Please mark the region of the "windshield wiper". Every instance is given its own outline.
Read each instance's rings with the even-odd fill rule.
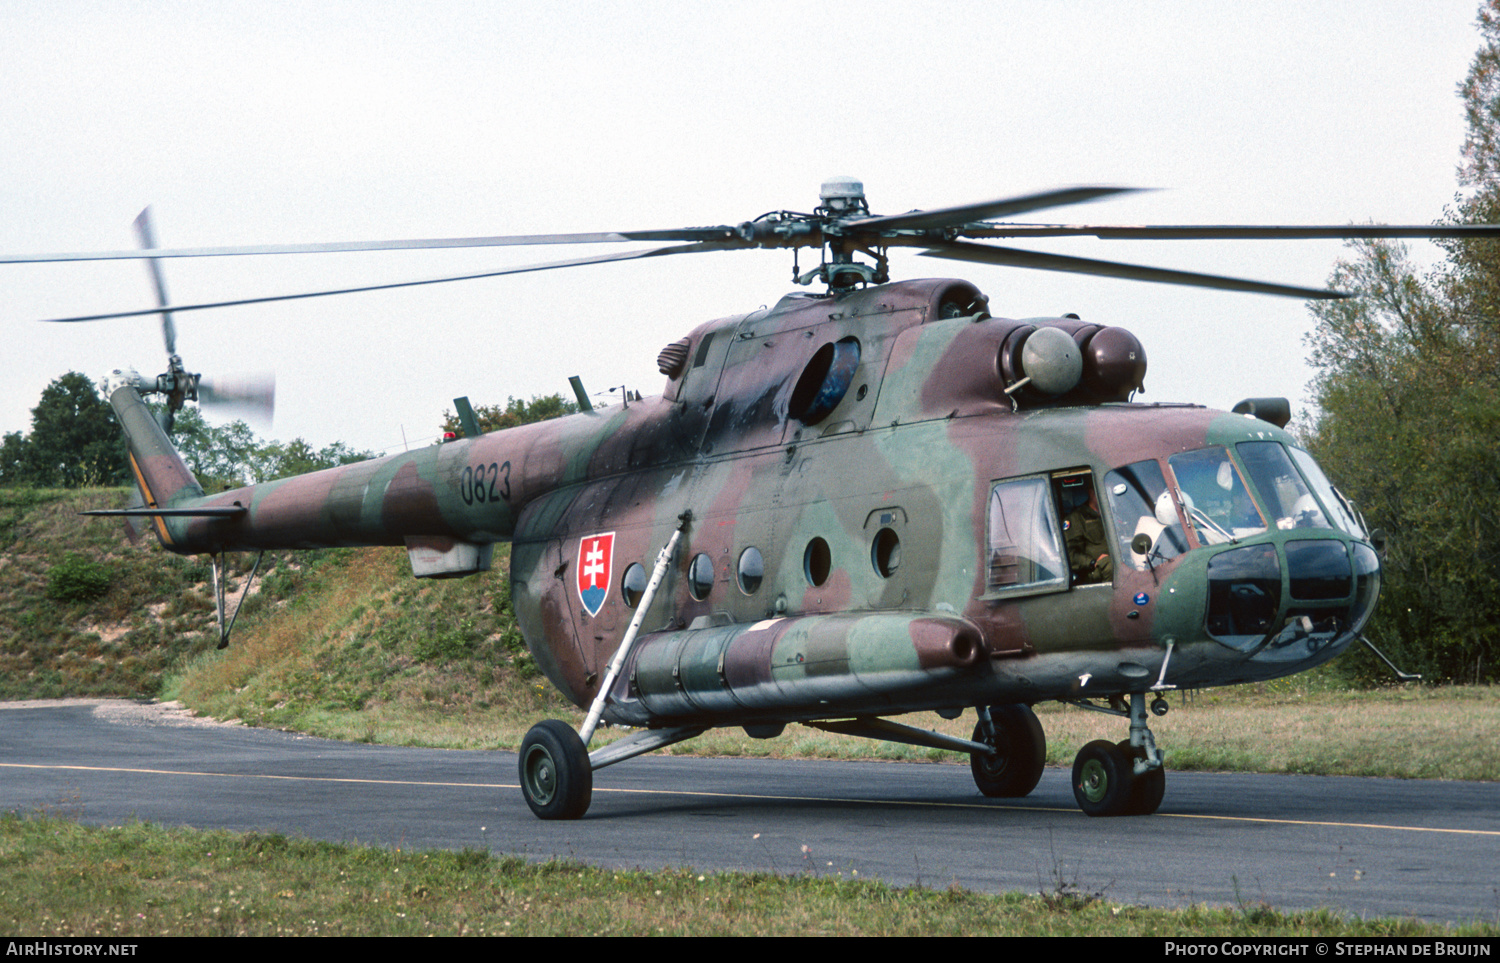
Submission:
[[[1186,505],[1190,517],[1219,534],[1231,544],[1238,544],[1238,539],[1215,522],[1208,516],[1194,506]]]

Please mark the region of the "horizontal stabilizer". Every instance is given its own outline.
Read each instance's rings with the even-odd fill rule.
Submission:
[[[83,511],[79,514],[98,516],[121,516],[125,517],[142,516],[152,517],[157,516],[182,517],[236,517],[244,514],[249,510],[243,506],[223,507],[173,508],[137,508]]]

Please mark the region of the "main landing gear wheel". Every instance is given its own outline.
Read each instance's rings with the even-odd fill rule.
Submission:
[[[578,734],[566,723],[556,720],[545,720],[532,727],[523,741],[519,757],[519,772],[523,794],[528,805],[536,816],[544,820],[581,818],[590,806],[592,788],[592,771],[587,751]]]
[[[1089,816],[1113,816],[1129,814],[1135,780],[1133,773],[1131,757],[1113,744],[1099,739],[1087,744],[1077,755],[1072,772],[1072,781],[1075,798],[1082,811]]]
[[[996,798],[1011,798],[1027,796],[1036,786],[1044,768],[1046,756],[1046,740],[1042,725],[1030,707],[1022,704],[990,706],[989,712],[995,735],[993,755],[971,754],[971,768],[975,784],[985,796]],[[989,743],[982,720],[974,729],[973,741]]]

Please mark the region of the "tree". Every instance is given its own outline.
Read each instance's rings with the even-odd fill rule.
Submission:
[[[31,484],[44,487],[75,487],[122,484],[129,477],[124,441],[111,409],[85,375],[71,371],[48,384],[37,407],[32,410],[32,430],[29,436],[9,432],[0,445],[0,484]]]
[[[13,431],[0,439],[0,485],[32,485],[44,487],[69,487],[129,484],[130,478],[125,442],[112,410],[85,376],[72,371],[50,383],[33,412],[33,429],[29,437]],[[241,420],[217,427],[208,423],[196,407],[187,407],[177,413],[171,440],[206,491],[214,492],[373,458],[373,452],[355,450],[340,441],[316,450],[300,437],[288,443],[261,439]]]
[[[299,437],[287,443],[259,438],[243,421],[235,421],[223,426],[210,425],[196,408],[184,408],[176,417],[173,440],[185,462],[208,492],[218,491],[352,463],[374,457],[372,452],[355,450],[340,441],[317,450]]]
[[[1402,246],[1380,242],[1353,242],[1353,257],[1337,265],[1331,283],[1360,296],[1343,302],[1321,302],[1311,308],[1320,323],[1308,340],[1317,372],[1313,386],[1318,413],[1307,433],[1308,446],[1363,510],[1370,524],[1388,531],[1382,600],[1369,634],[1399,661],[1433,680],[1478,681],[1500,679],[1500,390],[1500,243],[1464,238],[1445,243],[1447,262],[1425,279],[1408,265]],[[1483,42],[1460,92],[1470,124],[1458,180],[1469,192],[1458,197],[1457,220],[1500,223],[1500,0],[1489,0],[1479,13]]]
[[[474,410],[481,433],[486,433],[572,414],[578,411],[577,404],[565,400],[560,394],[534,396],[529,402],[510,396],[505,405],[480,406]],[[463,435],[463,429],[456,414],[445,410],[442,431]]]
[[[263,471],[263,443],[243,421],[235,421],[223,426],[215,426],[208,423],[197,408],[185,407],[176,415],[172,439],[184,461],[206,491],[213,492],[242,486],[256,479]]]
[[[261,451],[264,458],[263,476],[258,480],[271,480],[361,461],[373,457],[373,452],[356,451],[339,441],[316,451],[300,437],[284,445],[273,441]]]
[[[1355,245],[1358,258],[1338,265],[1331,282],[1362,295],[1345,302],[1324,302],[1312,308],[1320,323],[1309,339],[1318,373],[1313,386],[1319,412],[1307,438],[1309,447],[1375,526],[1388,532],[1383,595],[1371,636],[1401,662],[1430,678],[1474,680],[1500,676],[1500,479],[1500,383],[1477,363],[1467,326],[1455,322],[1452,303],[1440,294],[1440,286],[1418,280],[1397,246],[1368,242]]]
[[[27,438],[19,432],[10,432],[5,434],[0,442],[0,485],[10,485],[23,484],[26,473]]]

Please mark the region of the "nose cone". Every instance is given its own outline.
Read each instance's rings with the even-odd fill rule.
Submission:
[[[1278,539],[1220,551],[1207,562],[1208,602],[1205,626],[1210,637],[1260,663],[1314,665],[1334,656],[1359,636],[1373,612],[1379,593],[1380,561],[1373,549],[1364,542],[1331,537]]]
[[[1353,546],[1355,581],[1355,600],[1353,610],[1354,623],[1352,630],[1356,636],[1362,631],[1372,615],[1378,600],[1381,582],[1381,566],[1379,557],[1371,546],[1362,542],[1356,542]]]

